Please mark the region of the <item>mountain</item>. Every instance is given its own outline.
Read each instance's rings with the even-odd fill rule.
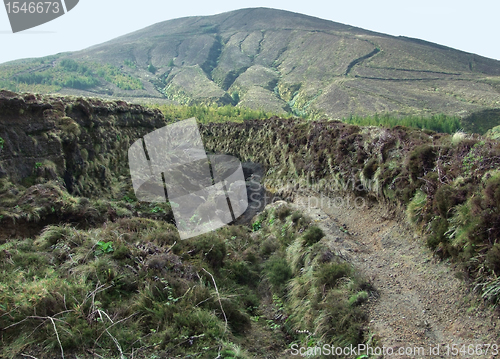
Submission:
[[[327,116],[333,118],[379,114],[416,115],[449,114],[463,117],[476,112],[500,107],[500,61],[490,59],[421,40],[404,37],[395,37],[300,14],[267,8],[254,8],[233,11],[213,16],[190,17],[166,21],[78,52],[60,54],[40,59],[20,60],[0,65],[0,87],[12,90],[99,96],[182,104],[230,104],[281,113],[291,112],[297,115]]]

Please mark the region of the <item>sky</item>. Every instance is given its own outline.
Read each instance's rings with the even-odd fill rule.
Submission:
[[[423,0],[417,2],[386,0],[361,0],[351,1],[327,0],[317,1],[313,0],[223,1],[219,0],[203,1],[176,1],[154,0],[131,1],[117,0],[80,0],[77,6],[65,15],[43,25],[21,32],[13,34],[8,20],[6,8],[0,10],[0,63],[23,58],[41,57],[63,52],[80,50],[98,44],[143,28],[156,23],[180,17],[206,15],[212,15],[241,8],[258,7],[266,7],[292,11],[370,30],[397,36],[401,35],[421,39],[495,59],[500,60],[500,27],[500,0],[477,0],[473,1],[455,0]]]

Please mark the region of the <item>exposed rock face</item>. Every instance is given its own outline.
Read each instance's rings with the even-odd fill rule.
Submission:
[[[33,184],[37,181],[62,179],[68,192],[76,195],[88,197],[113,194],[111,184],[118,182],[119,186],[131,185],[128,163],[128,149],[133,142],[158,128],[165,126],[167,122],[159,111],[119,101],[103,101],[99,99],[18,94],[0,90],[0,177],[15,183]],[[260,165],[248,163],[244,165],[245,178],[249,178],[254,174],[259,178],[263,178],[264,170]],[[207,150],[218,150],[216,146]]]
[[[10,92],[0,91],[0,135],[3,144],[0,150],[0,176],[16,183],[32,184],[37,178],[62,179],[66,188],[70,193],[83,196],[96,196],[111,192],[112,177],[116,180],[128,174],[127,157],[128,147],[133,141],[147,133],[166,124],[161,113],[136,105],[131,105],[121,101],[107,102],[96,99],[90,99],[34,95],[30,94],[20,95]]]

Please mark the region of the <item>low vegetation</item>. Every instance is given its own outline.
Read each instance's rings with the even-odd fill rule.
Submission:
[[[151,105],[148,107],[160,110],[168,121],[172,121],[185,119],[195,117],[199,123],[220,122],[239,122],[247,120],[266,119],[276,116],[275,114],[261,110],[254,110],[246,108],[236,107],[229,105],[219,107],[215,106],[198,105],[192,106],[162,105]]]
[[[143,89],[143,85],[140,80],[129,75],[122,71],[118,68],[109,64],[101,64],[86,61],[82,62],[67,58],[58,61],[57,56],[31,61],[23,64],[10,65],[10,72],[8,68],[0,74],[0,87],[13,91],[57,92],[63,88],[69,88],[83,90],[103,85],[107,83],[111,84],[123,90],[136,90]],[[37,71],[32,71],[31,66],[36,66]]]
[[[362,305],[372,290],[370,285],[357,275],[353,267],[336,256],[321,240],[322,236],[308,218],[283,205],[270,207],[260,215],[261,228],[254,232],[244,226],[231,226],[181,242],[174,226],[166,221],[128,216],[91,229],[78,229],[69,224],[49,225],[35,238],[11,240],[0,246],[2,281],[0,295],[0,324],[2,328],[2,357],[16,357],[20,354],[46,358],[62,355],[149,358],[155,357],[246,358],[267,354],[268,349],[258,340],[245,341],[247,336],[260,335],[270,337],[280,352],[293,342],[308,343],[357,344],[365,340],[363,328],[366,320]],[[302,321],[304,314],[312,321]],[[313,232],[314,243],[308,240]]]
[[[462,119],[463,129],[470,133],[478,133],[483,135],[487,133],[487,131],[495,127],[500,125],[500,108],[490,109],[476,112]]]
[[[411,116],[406,116],[398,117],[387,115],[376,115],[374,116],[363,117],[351,116],[352,117],[342,119],[343,122],[359,126],[379,126],[392,128],[396,126],[403,126],[425,130],[429,130],[437,132],[452,134],[464,128],[464,124],[460,117],[454,116],[438,115],[425,117]]]
[[[353,116],[340,120],[344,123],[359,126],[372,126],[388,128],[392,128],[399,126],[447,134],[463,133],[464,129],[469,133],[477,133],[484,134],[490,129],[500,124],[500,119],[491,115],[488,121],[484,121],[481,127],[471,125],[471,118],[475,119],[477,115],[468,117],[463,119],[457,116],[437,115],[424,117],[422,116],[402,116],[398,117],[387,114],[383,115],[367,116],[365,117]],[[229,105],[223,106],[219,106],[195,105],[191,106],[183,105],[162,105],[152,104],[147,107],[160,110],[167,120],[171,121],[195,117],[200,123],[219,122],[238,122],[259,119],[268,119],[274,117],[282,117],[284,116],[261,110],[254,110],[242,107],[237,107]],[[290,117],[298,118],[310,121],[313,119],[305,113],[302,117],[290,113]]]

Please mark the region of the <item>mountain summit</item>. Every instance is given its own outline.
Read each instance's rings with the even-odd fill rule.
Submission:
[[[277,112],[289,112],[338,118],[354,115],[364,116],[379,113],[428,115],[441,113],[462,116],[485,109],[500,107],[500,61],[490,59],[417,39],[391,36],[287,11],[264,8],[253,8],[234,11],[212,16],[190,17],[166,21],[78,52],[61,54],[42,59],[14,61],[0,66],[0,86],[15,90],[30,90],[94,96],[109,96],[127,98],[151,98],[155,100],[184,104],[230,104]]]

